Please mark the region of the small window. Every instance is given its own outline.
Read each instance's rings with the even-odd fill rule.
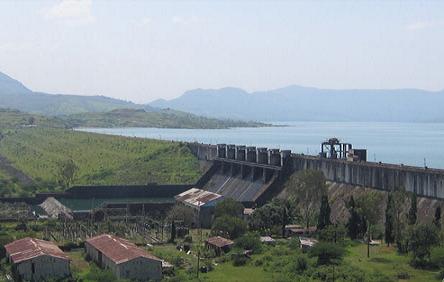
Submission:
[[[32,270],[32,274],[35,274],[35,265],[33,262],[31,265]]]

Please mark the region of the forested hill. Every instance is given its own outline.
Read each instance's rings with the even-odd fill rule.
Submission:
[[[137,110],[133,109],[117,109],[112,111],[104,113],[90,113],[71,115],[66,118],[67,123],[74,127],[145,127],[168,128],[209,128],[213,129],[235,127],[252,127],[267,126],[266,124],[255,122],[249,122],[208,118],[191,114],[178,111],[168,110],[164,110],[153,112],[148,112],[142,109]]]
[[[104,127],[108,128],[115,127],[145,127],[168,128],[209,128],[214,129],[234,127],[252,127],[267,126],[266,124],[251,122],[223,120],[202,117],[182,112],[170,110],[163,110],[148,112],[142,109],[117,109],[109,112],[101,113],[87,113],[55,117],[49,117],[37,114],[24,113],[17,110],[4,109],[0,109],[0,129],[5,128],[30,127],[72,128],[81,127]]]

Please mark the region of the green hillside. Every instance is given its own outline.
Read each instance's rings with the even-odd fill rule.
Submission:
[[[60,163],[72,159],[78,168],[73,184],[144,184],[148,182],[169,183],[192,183],[199,178],[199,163],[184,144],[163,141],[102,135],[55,128],[34,127],[3,130],[0,142],[0,155],[8,159],[14,167],[33,179],[35,183],[36,188],[28,188],[27,192],[62,189],[57,185],[59,167]],[[22,192],[16,189],[8,194],[16,194]],[[2,193],[8,195],[7,191],[3,189]],[[0,176],[6,174],[2,172]]]
[[[4,109],[0,109],[0,129],[8,128],[27,127],[40,126],[47,127],[64,128],[69,126],[65,121],[55,117],[48,117],[36,114],[32,114],[21,112],[17,110]]]
[[[73,127],[146,127],[169,128],[209,128],[213,129],[235,127],[252,127],[267,126],[266,124],[255,122],[249,122],[217,119],[204,117],[178,111],[169,110],[147,111],[140,109],[117,109],[109,112],[101,113],[95,112],[71,115],[63,118]]]

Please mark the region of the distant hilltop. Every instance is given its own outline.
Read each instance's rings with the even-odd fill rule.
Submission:
[[[5,108],[16,109],[24,112],[44,114],[45,115],[64,115],[88,112],[104,112],[122,108],[138,108],[150,111],[151,107],[142,105],[138,105],[134,103],[126,101],[103,96],[91,96],[73,95],[51,94],[31,91],[20,82],[3,73],[0,72],[0,108]]]
[[[182,96],[171,100],[155,100],[150,105],[155,107],[172,109],[190,112],[195,114],[219,118],[229,118],[249,120],[274,121],[357,121],[412,122],[437,122],[444,121],[444,112],[441,107],[444,103],[444,90],[435,92],[416,89],[354,89],[344,90],[322,89],[292,85],[284,88],[250,93],[242,89],[230,87],[218,89],[197,89],[185,92]]]

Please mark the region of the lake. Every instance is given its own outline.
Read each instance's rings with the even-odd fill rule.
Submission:
[[[219,143],[261,146],[271,148],[290,149],[294,152],[315,155],[319,153],[321,142],[332,137],[338,137],[342,142],[352,143],[354,148],[366,148],[368,152],[368,160],[399,164],[422,166],[426,165],[432,168],[444,168],[444,144],[444,123],[396,123],[374,122],[288,122],[275,124],[287,125],[283,127],[245,128],[219,129],[176,129],[154,128],[83,128],[77,130],[107,134],[168,140],[208,143],[215,144]]]

